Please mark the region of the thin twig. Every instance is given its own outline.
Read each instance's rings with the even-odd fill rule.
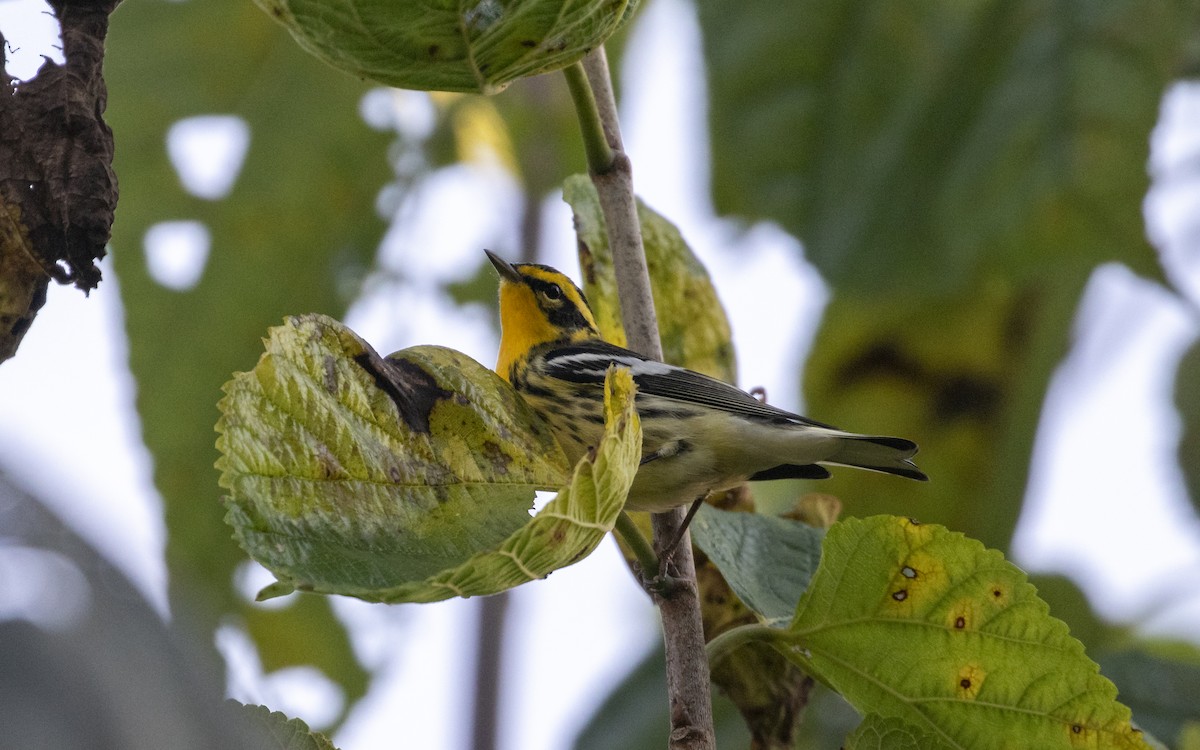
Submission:
[[[500,712],[500,687],[503,668],[503,648],[507,609],[509,601],[508,591],[493,596],[483,597],[480,601],[476,642],[477,646],[472,729],[472,750],[493,750],[497,747],[498,727]]]
[[[630,516],[623,510],[618,516],[614,530],[634,555],[641,569],[641,575],[649,580],[659,576],[659,559],[652,547]]]
[[[748,643],[761,641],[773,644],[787,640],[787,632],[782,630],[758,623],[751,623],[733,628],[716,637],[708,644],[706,649],[710,667],[714,667],[738,649]]]
[[[581,120],[597,116],[613,155],[610,163],[589,160],[589,170],[597,191],[613,256],[622,316],[629,346],[644,355],[662,360],[662,353],[633,189],[631,164],[623,149],[609,70],[603,46],[586,56],[582,64],[592,91],[595,110],[578,110]],[[661,589],[671,593],[657,598],[664,633],[671,726],[669,745],[670,750],[715,750],[710,680],[690,537],[685,531],[673,556],[671,569],[663,572],[673,576],[675,585]],[[679,535],[685,509],[679,508],[652,516],[655,550],[659,553]],[[594,124],[582,125],[585,133],[594,130]]]
[[[589,170],[594,173],[605,173],[611,168],[614,160],[614,152],[605,132],[592,89],[582,63],[578,62],[563,70],[565,75],[575,108],[578,113]]]
[[[633,188],[631,163],[624,151],[607,62],[603,47],[599,47],[583,59],[582,64],[592,90],[603,131],[613,152],[613,159],[601,172],[596,165],[589,164],[589,171],[597,189],[613,259],[623,323],[630,348],[652,358],[662,360],[662,353],[655,310],[648,278],[648,272]]]

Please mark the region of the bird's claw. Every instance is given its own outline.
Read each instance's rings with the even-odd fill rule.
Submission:
[[[685,579],[669,573],[661,573],[651,578],[642,580],[643,588],[653,597],[664,600],[673,598],[677,594],[689,588],[689,582]]]

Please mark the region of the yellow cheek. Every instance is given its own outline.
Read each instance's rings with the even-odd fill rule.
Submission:
[[[502,326],[500,350],[496,370],[499,375],[507,380],[511,366],[534,346],[557,338],[557,331],[552,327],[539,307],[533,292],[527,287],[503,282],[500,291],[500,306]]]

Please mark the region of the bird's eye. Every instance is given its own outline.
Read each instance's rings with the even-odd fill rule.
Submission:
[[[546,289],[544,293],[547,299],[553,301],[561,300],[563,297],[562,289],[556,284],[551,284]]]

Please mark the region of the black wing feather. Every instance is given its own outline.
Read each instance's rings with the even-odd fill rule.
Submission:
[[[830,426],[764,403],[745,392],[720,380],[689,370],[650,360],[630,350],[599,340],[556,346],[543,359],[545,375],[573,382],[602,384],[608,367],[613,364],[630,368],[640,393],[670,400],[710,407],[747,417],[777,422],[790,422],[831,429],[837,429]]]

